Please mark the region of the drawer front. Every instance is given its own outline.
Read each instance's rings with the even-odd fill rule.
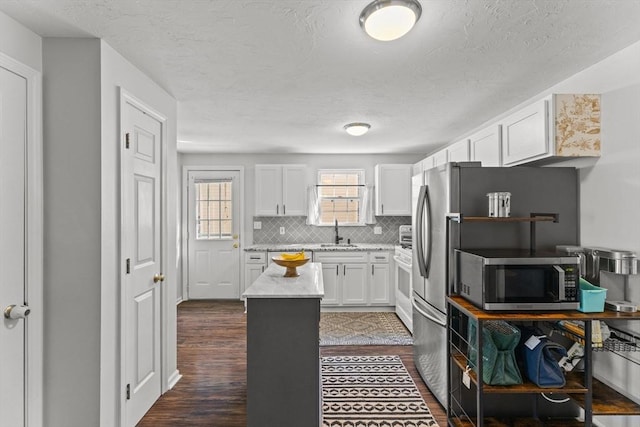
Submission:
[[[264,252],[249,252],[245,253],[245,263],[248,264],[264,264],[266,261],[266,253]]]
[[[366,252],[333,251],[325,252],[320,252],[316,251],[313,258],[314,262],[337,263],[368,263],[368,253]]]
[[[379,252],[373,252],[369,253],[369,262],[374,263],[388,263],[390,257],[389,252],[385,252],[381,251]]]

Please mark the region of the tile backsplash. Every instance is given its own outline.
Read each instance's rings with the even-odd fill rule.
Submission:
[[[306,224],[306,217],[254,217],[253,221],[261,221],[261,229],[253,231],[254,244],[277,243],[332,243],[334,238],[334,228],[330,226],[312,226]],[[377,224],[362,226],[339,226],[339,235],[344,238],[343,243],[350,239],[351,243],[377,243],[394,244],[398,243],[398,229],[400,225],[411,225],[411,217],[407,216],[389,217],[376,217]],[[381,227],[382,234],[374,234],[374,227]],[[285,234],[280,235],[280,227],[285,227]]]

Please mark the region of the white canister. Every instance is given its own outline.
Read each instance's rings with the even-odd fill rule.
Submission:
[[[487,193],[488,201],[488,217],[510,217],[510,202],[511,192],[493,192],[491,193]]]
[[[487,193],[488,201],[488,216],[491,217],[497,217],[498,215],[499,207],[498,198],[498,194],[497,192],[493,192],[491,193]]]
[[[498,217],[510,217],[510,204],[511,192],[499,192],[498,195]]]

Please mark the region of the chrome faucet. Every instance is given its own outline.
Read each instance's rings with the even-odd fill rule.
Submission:
[[[335,243],[336,245],[340,243],[341,240],[344,240],[344,237],[339,237],[338,221],[339,220],[335,219],[335,224],[334,228],[335,232]]]

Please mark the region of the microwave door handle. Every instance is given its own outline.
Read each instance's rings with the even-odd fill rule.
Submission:
[[[426,273],[425,277],[428,277],[430,269],[432,258],[432,247],[433,243],[432,240],[433,218],[431,210],[431,204],[429,194],[429,187],[425,185],[425,204],[427,229],[426,231],[427,243],[426,248],[425,263]]]
[[[416,244],[417,258],[419,270],[422,277],[427,277],[427,269],[425,264],[424,249],[424,239],[423,226],[425,206],[426,186],[421,186],[419,193],[416,210]]]
[[[559,301],[564,301],[565,299],[565,271],[560,266],[556,265],[553,266],[556,271],[558,275],[558,280],[559,292],[558,297]]]

